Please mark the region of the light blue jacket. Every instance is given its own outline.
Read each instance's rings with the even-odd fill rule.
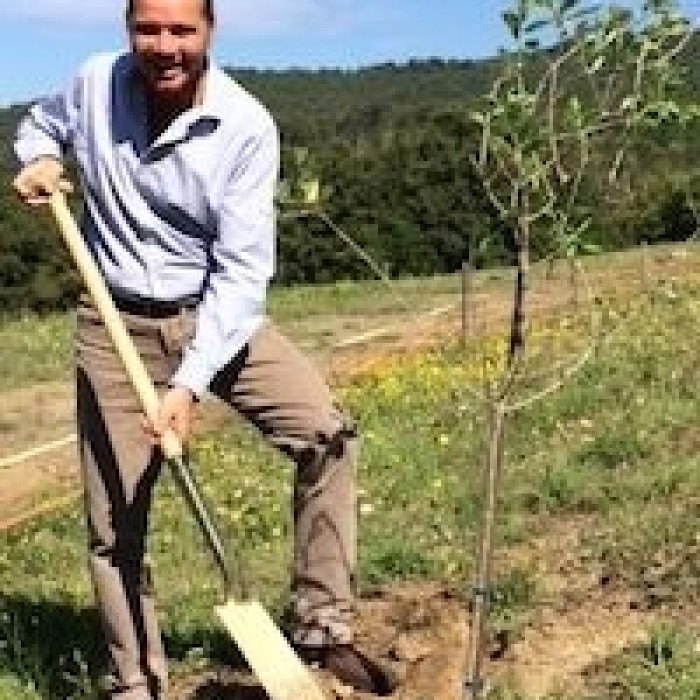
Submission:
[[[145,94],[130,54],[100,54],[88,60],[62,94],[35,104],[18,128],[14,152],[24,164],[42,155],[61,157],[71,148],[78,164],[85,203],[82,231],[109,286],[118,295],[169,301],[200,294],[196,332],[171,383],[182,385],[201,396],[217,372],[242,348],[263,320],[267,286],[274,269],[275,241],[274,195],[279,169],[279,136],[269,111],[224,72],[212,64],[206,73],[203,103],[179,116],[155,142],[148,144]]]

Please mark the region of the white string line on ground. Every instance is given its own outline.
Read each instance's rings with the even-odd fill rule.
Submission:
[[[76,441],[77,437],[75,432],[59,439],[34,447],[20,453],[0,460],[0,468],[4,468],[16,465],[33,457],[37,456],[59,449]]]
[[[76,432],[63,437],[10,456],[0,460],[0,469],[10,467],[33,458],[64,447],[76,442],[77,438]],[[400,328],[396,324],[376,329],[341,340],[333,345],[332,349],[340,349],[363,343],[381,336],[390,334]],[[418,316],[414,321],[418,324],[422,318],[432,318],[447,313],[455,308],[457,304],[450,304],[445,306],[434,308]]]
[[[364,333],[341,340],[331,346],[331,349],[341,349],[364,343],[373,339],[391,334],[401,328],[402,324],[398,323],[392,325],[371,330]],[[448,305],[432,309],[424,313],[413,319],[416,325],[420,324],[421,319],[433,318],[449,312],[457,308],[457,304],[453,303]]]

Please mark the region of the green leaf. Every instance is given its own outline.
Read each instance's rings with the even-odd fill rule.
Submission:
[[[605,56],[600,55],[587,67],[586,71],[589,75],[593,75],[597,73],[604,66],[605,62]]]
[[[515,39],[519,39],[521,34],[522,26],[522,19],[520,15],[510,11],[505,11],[502,16],[504,22]]]
[[[575,7],[580,4],[580,0],[563,0],[560,7],[560,12],[563,16]]]
[[[537,20],[530,23],[524,27],[523,32],[525,34],[530,34],[541,30],[547,27],[552,23],[548,20],[542,19],[544,20]]]
[[[599,13],[602,8],[602,5],[598,4],[585,8],[581,9],[569,15],[568,18],[569,21],[575,21],[586,18]]]
[[[313,179],[300,183],[300,188],[304,204],[309,205],[315,205],[319,203],[321,189],[319,179]]]

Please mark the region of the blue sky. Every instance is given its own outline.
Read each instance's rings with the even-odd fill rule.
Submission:
[[[500,14],[513,0],[218,0],[217,10],[219,17],[214,54],[222,64],[263,68],[306,67],[357,67],[391,60],[401,62],[413,57],[475,58],[493,54],[507,41]],[[3,31],[0,46],[0,106],[27,100],[55,91],[87,55],[97,51],[119,49],[125,45],[122,0],[0,0],[0,25]],[[700,0],[680,0],[680,6],[696,24],[700,18]]]

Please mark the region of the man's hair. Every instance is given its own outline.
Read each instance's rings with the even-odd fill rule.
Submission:
[[[203,11],[205,16],[207,20],[210,24],[214,24],[214,0],[203,0]],[[127,19],[131,19],[134,9],[135,0],[128,0],[126,15]]]

